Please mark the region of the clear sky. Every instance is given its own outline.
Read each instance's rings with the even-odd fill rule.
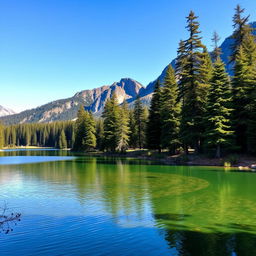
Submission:
[[[215,29],[223,39],[231,34],[232,28],[232,22],[233,10],[237,3],[241,4],[251,16],[251,21],[256,20],[256,0],[162,0],[4,0],[0,0],[0,105],[12,108],[17,111],[35,107],[53,100],[69,97],[81,90],[93,88],[118,81],[124,77],[130,77],[146,85],[157,77],[163,69],[176,55],[177,46],[180,39],[185,39],[187,35],[185,28],[185,17],[192,8],[198,14],[205,45],[211,46],[210,38]]]

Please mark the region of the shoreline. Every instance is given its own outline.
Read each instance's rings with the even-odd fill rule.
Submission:
[[[135,150],[133,151],[128,151],[125,153],[120,153],[98,152],[73,152],[75,153],[86,156],[111,157],[115,157],[128,158],[149,161],[155,161],[167,165],[171,165],[202,166],[211,166],[231,168],[238,168],[242,171],[255,171],[250,167],[256,163],[256,157],[254,156],[238,154],[231,154],[221,158],[208,157],[204,155],[197,155],[191,154],[187,155],[183,154],[177,155],[169,155],[167,152],[159,153],[146,150]]]
[[[174,165],[181,166],[179,165],[190,166],[211,166],[231,168],[237,168],[242,171],[256,171],[256,169],[251,168],[252,165],[256,164],[256,156],[245,155],[241,154],[233,154],[227,155],[221,158],[209,157],[205,155],[198,155],[191,153],[188,155],[183,154],[171,155],[167,152],[160,153],[155,151],[144,149],[132,149],[128,150],[124,153],[116,153],[97,151],[88,152],[78,151],[73,151],[70,149],[60,149],[52,147],[25,146],[24,146],[17,146],[13,147],[4,147],[2,150],[37,149],[48,150],[46,149],[61,150],[68,151],[79,156],[107,157],[118,158],[129,158],[137,160],[153,161],[161,164],[168,165]]]

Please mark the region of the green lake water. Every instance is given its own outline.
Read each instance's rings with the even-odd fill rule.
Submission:
[[[115,255],[128,256],[144,255],[148,256],[163,255],[201,256],[236,255],[256,255],[256,173],[240,172],[235,169],[226,169],[218,167],[210,167],[166,166],[146,161],[75,156],[65,151],[45,150],[26,150],[0,152],[0,203],[7,204],[9,211],[22,213],[20,222],[11,223],[13,231],[8,234],[0,233],[0,255],[48,255],[52,256],[59,255]]]

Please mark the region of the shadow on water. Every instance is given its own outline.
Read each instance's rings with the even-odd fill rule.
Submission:
[[[247,256],[256,255],[256,233],[255,235],[256,225],[243,225],[232,223],[225,225],[216,224],[216,228],[208,228],[209,232],[191,231],[187,226],[182,224],[185,219],[192,216],[184,214],[173,214],[167,213],[165,214],[154,214],[155,220],[161,230],[160,232],[163,236],[171,250],[175,249],[175,253],[169,255],[188,256]],[[219,226],[226,229],[227,232],[220,232],[218,229]],[[172,224],[167,224],[166,221],[172,221]],[[228,231],[232,229],[234,231]]]
[[[188,217],[192,216],[188,214],[178,214],[166,213],[164,214],[155,214],[154,217],[159,220],[166,220],[164,221],[168,220],[169,222],[169,220],[176,221],[181,221]]]
[[[185,256],[247,256],[256,255],[256,236],[251,234],[247,234],[242,232],[232,233],[204,233],[193,231],[188,231],[184,230],[179,231],[165,230],[164,233],[164,237],[168,244],[170,248],[174,248],[178,253],[174,255]]]

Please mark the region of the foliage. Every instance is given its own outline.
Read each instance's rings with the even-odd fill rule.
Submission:
[[[4,127],[0,121],[0,149],[4,147]]]
[[[161,144],[163,148],[168,148],[171,153],[174,153],[180,142],[179,139],[180,117],[180,104],[178,101],[178,86],[176,80],[174,71],[171,65],[169,65],[166,72],[164,83],[161,93],[161,107],[160,111],[161,121]]]
[[[147,126],[147,145],[149,149],[157,149],[161,152],[161,115],[160,111],[161,107],[161,92],[160,83],[161,82],[157,81],[155,87],[154,93],[153,94],[149,111],[149,114]]]
[[[96,146],[96,137],[95,135],[96,131],[95,124],[94,120],[92,116],[89,112],[85,111],[83,106],[81,106],[78,112],[77,117],[76,123],[75,140],[73,150],[80,151],[89,151],[93,150]]]
[[[135,143],[135,147],[139,147],[140,149],[146,146],[146,133],[147,115],[147,111],[145,107],[143,107],[141,100],[138,96],[135,102],[132,118],[134,121],[134,125],[133,129],[134,135],[133,133]],[[130,122],[132,126],[133,125],[133,121],[131,120]]]
[[[74,122],[70,121],[63,121],[65,122],[42,123],[21,124],[17,125],[5,126],[4,129],[4,146],[30,146],[53,147],[58,147],[59,139],[62,129],[65,134],[66,139],[67,147],[71,148],[74,142],[72,135],[74,131]]]
[[[187,27],[189,34],[189,38],[180,45],[178,52],[177,76],[179,77],[180,98],[182,103],[181,120],[181,139],[186,148],[190,145],[194,147],[198,152],[201,148],[202,142],[202,137],[204,130],[203,116],[205,112],[207,96],[209,85],[209,81],[211,74],[211,61],[208,53],[204,45],[202,44],[200,35],[199,26],[197,19],[198,17],[191,11],[187,19]]]
[[[62,130],[59,136],[58,147],[59,149],[63,149],[67,148],[67,143],[65,134],[64,130]]]
[[[233,133],[231,129],[231,91],[230,80],[227,73],[226,73],[224,64],[218,56],[214,65],[213,76],[212,76],[207,105],[206,118],[205,116],[206,129],[205,134],[206,142],[208,146],[212,146],[216,148],[216,157],[220,157],[221,153],[221,147],[228,144],[231,144],[231,136]]]

